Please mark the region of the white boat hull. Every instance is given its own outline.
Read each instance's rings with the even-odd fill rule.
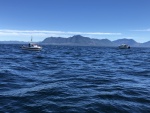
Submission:
[[[35,47],[30,47],[25,46],[21,47],[21,49],[26,50],[37,51],[42,50],[42,47],[39,46]]]

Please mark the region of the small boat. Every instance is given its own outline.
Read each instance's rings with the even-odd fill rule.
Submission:
[[[22,45],[21,49],[26,50],[32,50],[37,51],[42,50],[42,47],[38,45],[33,43],[29,43],[28,46]]]
[[[118,47],[121,49],[130,49],[130,46],[126,44],[122,44]]]
[[[29,46],[22,45],[21,49],[26,50],[30,50],[37,51],[42,50],[42,47],[34,43],[32,43],[32,36],[31,38],[31,42],[27,45]]]

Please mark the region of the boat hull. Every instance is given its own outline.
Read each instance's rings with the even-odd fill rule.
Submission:
[[[119,46],[119,49],[130,49],[130,46],[125,44],[123,44]]]
[[[42,50],[42,47],[21,47],[21,49],[25,50],[38,51]]]
[[[119,47],[119,49],[130,49],[130,47]]]

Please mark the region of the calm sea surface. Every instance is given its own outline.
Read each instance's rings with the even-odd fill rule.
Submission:
[[[0,113],[150,113],[150,48],[134,48],[123,50],[116,48],[92,47],[84,47],[62,46],[43,46],[43,50],[38,52],[34,51],[21,50],[19,45],[0,45]]]

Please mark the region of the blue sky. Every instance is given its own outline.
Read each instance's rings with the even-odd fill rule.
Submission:
[[[86,36],[91,38],[104,39],[106,38],[112,41],[117,39],[126,38],[133,39],[138,42],[143,42],[150,41],[150,0],[0,0],[0,41],[16,40],[21,41],[30,41],[31,36],[33,37],[33,41],[41,41],[47,37],[54,36],[68,37],[79,34],[80,35]]]

